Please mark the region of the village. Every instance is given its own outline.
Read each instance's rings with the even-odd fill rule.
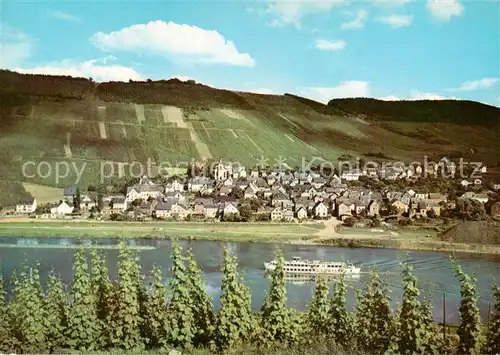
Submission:
[[[319,171],[280,171],[276,169],[235,167],[220,160],[209,173],[200,175],[191,171],[187,177],[171,176],[163,183],[154,178],[145,176],[126,188],[126,194],[116,194],[100,191],[80,191],[77,185],[65,189],[61,200],[50,205],[38,206],[36,196],[19,202],[12,215],[22,215],[48,219],[70,219],[95,218],[100,220],[123,221],[171,220],[180,221],[257,221],[298,222],[336,218],[348,225],[364,220],[388,219],[403,220],[424,218],[455,217],[459,204],[462,212],[458,211],[458,217],[464,217],[464,213],[475,214],[472,218],[488,216],[500,217],[500,203],[498,199],[499,183],[484,187],[480,178],[468,179],[454,179],[456,165],[445,157],[429,171],[422,171],[422,167],[402,169],[398,172],[387,169],[383,171],[372,168],[345,170],[326,179]],[[451,180],[463,193],[459,195],[408,186],[423,178],[424,173],[434,178],[442,171],[448,172]],[[377,184],[384,181],[389,184],[399,181],[399,185],[407,188],[379,188]],[[486,167],[482,167],[481,172],[486,174]]]

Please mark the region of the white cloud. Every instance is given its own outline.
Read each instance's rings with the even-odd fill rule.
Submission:
[[[225,39],[220,33],[214,30],[206,30],[196,26],[166,22],[158,20],[149,22],[145,24],[138,24],[123,28],[117,31],[108,33],[98,32],[93,35],[90,40],[96,47],[104,51],[124,51],[159,55],[170,58],[179,57],[184,61],[199,62],[209,64],[223,64],[252,67],[257,63],[248,53],[240,53],[233,42]]]
[[[441,21],[447,22],[454,16],[461,16],[464,11],[464,6],[457,0],[428,0],[427,4],[427,8],[430,12],[432,16]]]
[[[316,13],[321,13],[330,11],[333,7],[346,4],[348,0],[326,0],[322,1],[310,0],[295,1],[285,0],[278,0],[268,5],[264,13],[274,16],[274,19],[269,24],[272,26],[279,26],[292,25],[299,29],[302,28],[302,20],[304,16]]]
[[[387,24],[393,28],[396,28],[407,27],[411,25],[413,21],[413,16],[411,15],[398,15],[394,14],[394,15],[385,16],[383,17],[379,17],[377,20],[386,24]]]
[[[55,11],[50,11],[50,16],[56,19],[75,22],[80,22],[80,19],[77,17],[68,13],[58,10],[53,10]]]
[[[376,98],[379,100],[386,101],[397,101],[402,100],[398,97],[393,95],[387,95],[389,96],[380,97]]]
[[[404,96],[406,97],[401,97],[393,95],[390,95],[382,97],[378,97],[377,99],[385,101],[389,101],[410,100],[458,100],[461,98],[455,97],[447,97],[434,93],[429,93],[423,92],[416,90],[411,90],[410,95]]]
[[[2,37],[0,41],[0,68],[11,68],[20,64],[31,55],[35,40],[17,29],[3,23],[2,30]]]
[[[317,49],[324,50],[339,50],[344,49],[346,45],[345,41],[341,40],[329,40],[319,39],[315,41],[315,46]]]
[[[334,98],[343,98],[362,97],[366,97],[370,96],[370,90],[369,83],[365,81],[342,81],[338,86],[332,87],[311,87],[300,89],[298,89],[298,94],[323,103],[327,103],[329,101]]]
[[[47,65],[30,68],[14,68],[13,70],[21,73],[34,74],[59,75],[67,75],[75,77],[82,77],[87,78],[91,77],[96,81],[128,81],[129,79],[134,80],[143,80],[143,77],[133,69],[131,68],[119,65],[108,65],[106,61],[114,59],[113,57],[106,57],[108,58],[95,59],[77,63],[66,60],[52,63]]]
[[[461,84],[459,88],[451,90],[454,91],[473,91],[475,90],[489,88],[500,82],[500,78],[490,77],[488,78],[483,78],[478,80],[470,81],[465,82]]]
[[[253,93],[262,94],[272,95],[276,95],[276,94],[272,89],[266,88],[258,88],[254,89],[250,89],[249,92]]]
[[[342,23],[340,27],[342,30],[363,28],[368,18],[368,12],[365,10],[360,9],[362,10],[358,10],[358,11],[355,18],[351,21],[346,22]]]

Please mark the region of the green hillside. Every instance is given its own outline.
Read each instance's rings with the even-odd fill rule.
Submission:
[[[100,175],[100,164],[104,161],[113,162],[117,174],[119,163],[144,162],[149,158],[157,163],[168,162],[173,165],[177,163],[222,158],[253,166],[262,155],[272,164],[281,156],[289,166],[299,166],[303,157],[309,162],[313,157],[332,161],[345,154],[355,157],[382,152],[388,158],[408,161],[421,160],[432,152],[435,156],[464,154],[473,161],[483,161],[496,166],[500,160],[500,134],[499,109],[479,103],[451,101],[384,102],[368,99],[333,100],[327,105],[291,95],[263,95],[216,89],[200,84],[175,80],[160,81],[95,83],[87,79],[56,76],[24,75],[8,71],[0,71],[0,173],[4,185],[16,185],[6,189],[15,193],[0,192],[0,205],[12,204],[23,193],[18,182],[25,181],[53,186],[65,187],[74,183],[76,176],[73,168],[66,178],[56,181],[54,171],[56,162],[67,162],[80,168],[85,164],[82,185],[95,184]],[[45,177],[22,177],[22,165],[30,161],[37,164],[43,160],[52,166],[52,172]]]

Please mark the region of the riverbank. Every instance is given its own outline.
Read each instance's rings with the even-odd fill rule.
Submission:
[[[346,229],[341,232],[337,232],[338,221],[330,220],[323,223],[314,223],[306,224],[265,222],[243,223],[169,222],[117,222],[84,220],[80,221],[34,220],[14,220],[0,220],[0,236],[7,237],[48,237],[85,238],[170,239],[174,237],[182,239],[240,242],[258,242],[288,244],[332,246],[358,248],[386,248],[408,250],[477,253],[500,255],[500,246],[445,242],[437,239],[427,231],[403,231],[399,233],[370,229]]]

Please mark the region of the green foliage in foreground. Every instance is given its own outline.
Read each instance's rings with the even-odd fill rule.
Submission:
[[[110,281],[103,256],[93,250],[90,264],[83,248],[77,251],[74,258],[73,287],[67,293],[59,277],[51,272],[45,291],[40,284],[38,266],[24,268],[13,277],[13,298],[5,298],[4,284],[0,277],[0,352],[37,352],[84,351],[116,353],[159,352],[176,348],[191,354],[374,354],[494,354],[499,353],[500,335],[500,287],[494,286],[493,290],[496,301],[490,319],[489,329],[484,329],[480,324],[475,278],[468,275],[453,261],[461,287],[460,325],[456,337],[443,337],[443,332],[432,319],[432,304],[427,300],[420,300],[416,279],[407,260],[401,260],[404,291],[401,307],[395,312],[391,311],[388,287],[374,271],[365,290],[357,290],[358,301],[354,311],[350,313],[346,307],[347,284],[343,274],[339,279],[331,298],[326,280],[319,276],[314,296],[306,311],[301,313],[287,307],[284,264],[282,251],[277,252],[277,269],[271,277],[270,288],[260,312],[251,312],[251,293],[238,269],[237,258],[224,249],[225,259],[219,312],[214,310],[203,279],[191,251],[185,254],[180,246],[175,242],[172,257],[172,278],[167,287],[161,268],[154,266],[147,284],[142,278],[137,256],[126,245],[121,245],[118,268],[118,280]]]

